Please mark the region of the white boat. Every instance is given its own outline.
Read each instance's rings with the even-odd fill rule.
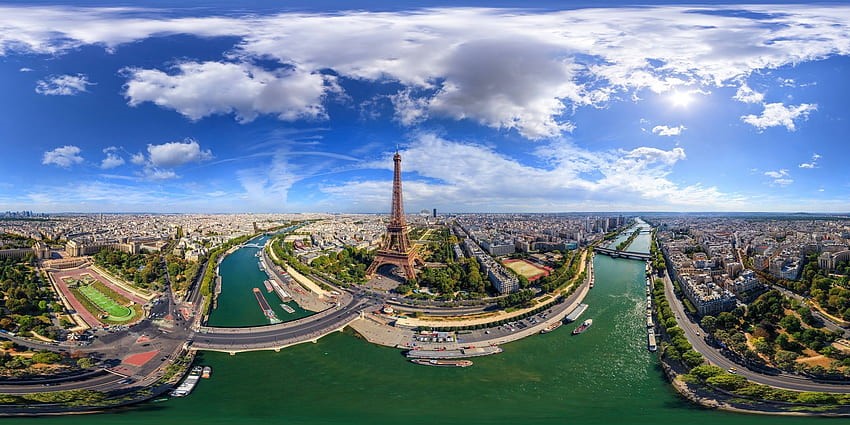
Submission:
[[[183,381],[179,386],[170,392],[170,395],[174,397],[184,397],[190,394],[193,390],[197,384],[201,376],[203,369],[201,366],[195,366],[187,377]]]

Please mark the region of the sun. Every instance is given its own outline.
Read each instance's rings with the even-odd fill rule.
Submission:
[[[689,91],[683,91],[675,90],[668,95],[668,99],[674,107],[678,107],[685,108],[689,106],[694,100],[693,93]]]

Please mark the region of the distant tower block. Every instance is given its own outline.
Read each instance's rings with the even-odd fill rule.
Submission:
[[[408,280],[415,279],[414,263],[423,264],[422,260],[410,244],[407,233],[407,226],[404,215],[401,176],[401,156],[397,151],[393,158],[394,162],[394,174],[392,198],[391,218],[387,227],[387,231],[372,263],[366,271],[368,277],[372,277],[381,265],[388,264],[394,265],[402,269]]]

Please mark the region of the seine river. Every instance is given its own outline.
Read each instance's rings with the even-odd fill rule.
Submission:
[[[396,350],[370,344],[349,333],[332,334],[315,344],[307,343],[281,351],[236,354],[202,353],[199,360],[213,367],[213,379],[203,380],[189,397],[148,403],[136,408],[108,414],[30,419],[4,419],[2,424],[84,424],[88,425],[175,424],[394,424],[706,424],[743,425],[824,423],[817,419],[733,414],[702,409],[680,399],[667,383],[655,357],[646,350],[644,311],[644,266],[643,262],[596,256],[596,285],[585,300],[590,306],[581,319],[593,318],[594,326],[579,336],[569,335],[575,324],[566,325],[553,332],[505,345],[503,354],[474,359],[474,366],[463,369],[425,367],[410,363]],[[245,248],[224,261],[221,274],[250,277],[259,272],[252,248]],[[213,318],[241,325],[262,322],[262,316],[221,316],[228,308],[237,308],[223,300]],[[255,283],[240,286],[238,278],[225,278],[224,294],[241,292]],[[640,235],[630,250],[648,251],[649,234]],[[243,303],[257,309],[255,299],[245,297]]]

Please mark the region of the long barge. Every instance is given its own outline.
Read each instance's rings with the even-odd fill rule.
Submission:
[[[421,365],[433,366],[442,367],[465,367],[472,366],[473,362],[469,360],[449,360],[427,359],[411,359],[411,362]]]
[[[448,350],[410,350],[405,354],[407,358],[416,359],[457,359],[477,357],[501,353],[503,349],[497,346],[488,346],[484,347],[473,347]]]
[[[264,314],[269,320],[271,324],[281,323],[281,321],[276,315],[274,311],[269,304],[261,292],[259,288],[253,288],[253,292],[257,300],[260,307]]]

